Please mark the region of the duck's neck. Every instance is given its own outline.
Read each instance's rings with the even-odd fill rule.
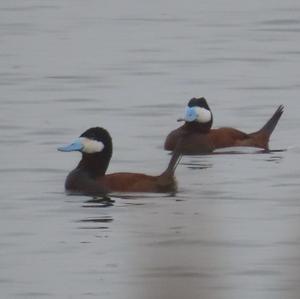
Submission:
[[[82,158],[77,167],[77,169],[79,169],[86,172],[93,178],[94,178],[105,175],[107,169],[111,158],[112,153],[108,151],[104,151],[100,153],[88,154],[84,153],[82,154]]]
[[[201,133],[208,133],[210,131],[212,124],[212,122],[204,123],[200,123],[193,121],[195,122],[185,122],[184,126],[183,124],[184,129],[191,131],[193,131]]]

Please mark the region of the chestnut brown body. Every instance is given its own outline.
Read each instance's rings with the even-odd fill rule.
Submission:
[[[166,176],[166,175],[153,176],[140,173],[128,173],[123,172],[117,173],[108,174],[104,176],[97,178],[97,182],[101,185],[106,187],[109,190],[117,192],[175,192],[177,189],[177,184],[175,179],[173,175]]]

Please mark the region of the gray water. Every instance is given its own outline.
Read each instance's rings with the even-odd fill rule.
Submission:
[[[300,4],[298,0],[208,1],[122,1],[46,0],[0,1],[0,136],[1,140],[0,157],[0,298],[119,298],[141,299],[250,298],[300,298],[300,169],[299,113],[300,73]],[[285,104],[285,112],[272,136],[270,145],[274,152],[263,154],[251,149],[236,149],[237,154],[216,154],[183,158],[176,172],[180,191],[175,196],[157,194],[113,195],[110,205],[83,196],[69,196],[64,193],[64,179],[80,158],[79,154],[57,152],[56,147],[75,138],[90,126],[104,126],[113,136],[114,152],[109,171],[129,171],[159,174],[167,165],[170,155],[162,150],[166,134],[178,126],[176,119],[181,116],[188,99],[195,96],[206,96],[214,113],[215,126],[233,126],[247,132],[255,131],[262,126],[280,104]]]

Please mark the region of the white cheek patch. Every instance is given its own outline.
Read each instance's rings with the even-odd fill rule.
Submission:
[[[200,107],[195,107],[196,112],[197,116],[197,121],[200,123],[207,123],[211,121],[212,117],[211,112],[208,110],[204,108]]]
[[[104,145],[101,141],[98,141],[83,137],[80,137],[81,141],[83,145],[83,147],[82,152],[90,154],[103,151]]]

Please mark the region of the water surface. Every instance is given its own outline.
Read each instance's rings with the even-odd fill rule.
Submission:
[[[248,3],[237,1],[152,1],[27,1],[1,1],[0,6],[0,110],[1,169],[0,234],[0,288],[2,298],[228,298],[299,298],[300,248],[299,160],[300,156],[299,127],[300,106],[298,99],[300,88],[300,4],[296,1],[252,1]],[[183,157],[176,173],[180,189],[176,195],[146,194],[127,195],[117,194],[105,202],[82,196],[69,196],[64,193],[63,184],[66,175],[78,161],[79,154],[64,154],[56,151],[56,145],[70,141],[91,126],[105,126],[113,136],[114,154],[109,171],[138,171],[154,174],[162,173],[170,157],[163,149],[163,142],[168,132],[178,126],[176,119],[181,116],[187,100],[195,96],[206,96],[214,113],[215,126],[233,126],[249,132],[259,129],[281,103],[285,106],[285,112],[272,137],[270,154],[248,149],[230,149],[212,155]]]

